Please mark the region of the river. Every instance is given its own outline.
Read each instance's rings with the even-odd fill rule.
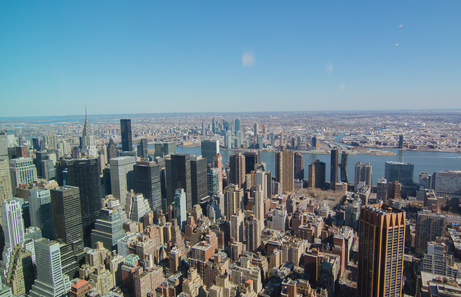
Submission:
[[[431,175],[434,171],[455,170],[461,170],[461,154],[444,152],[403,150],[393,149],[387,149],[385,150],[396,152],[395,156],[380,156],[356,154],[357,155],[349,155],[348,162],[348,181],[353,183],[354,179],[355,163],[360,162],[365,163],[369,162],[372,166],[372,177],[374,186],[378,179],[384,176],[385,161],[392,161],[407,162],[414,165],[414,180],[416,183],[419,179],[419,172],[426,172]],[[305,158],[305,178],[308,178],[308,165],[317,159],[326,163],[326,180],[329,181],[330,155],[324,154],[304,154]],[[260,151],[260,161],[265,162],[268,170],[275,173],[275,152],[271,151]],[[177,147],[177,153],[201,154],[200,147]],[[236,153],[232,150],[221,150],[220,152],[223,158],[223,164],[229,162],[229,156]],[[149,148],[154,149],[154,146],[149,146]]]

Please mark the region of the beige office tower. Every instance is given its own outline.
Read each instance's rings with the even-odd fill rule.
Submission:
[[[284,148],[276,152],[276,167],[275,169],[276,181],[280,183],[281,187],[281,193],[291,193],[294,189],[294,155],[292,151]]]
[[[12,197],[12,192],[10,176],[8,159],[0,159],[0,204],[4,202],[3,201]]]
[[[256,185],[256,189],[254,192],[254,200],[253,211],[258,222],[259,226],[259,230],[262,231],[264,228],[264,199],[263,192],[260,185]]]
[[[231,184],[229,186],[225,188],[224,193],[224,214],[226,215],[226,219],[230,222],[231,217],[236,211],[237,209],[242,208],[242,212],[243,210],[243,197],[244,193],[243,189],[238,187],[237,185]]]
[[[357,297],[402,296],[403,283],[403,271],[405,235],[405,223],[406,213],[399,209],[388,206],[384,204],[374,204],[372,205],[362,206],[359,222],[359,240]]]

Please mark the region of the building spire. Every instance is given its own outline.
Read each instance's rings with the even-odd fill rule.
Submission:
[[[89,123],[87,115],[87,108],[85,103],[85,119],[83,128],[82,133],[82,137],[89,136],[91,132]]]

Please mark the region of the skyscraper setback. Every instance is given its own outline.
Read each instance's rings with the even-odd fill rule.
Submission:
[[[131,123],[131,119],[122,119],[120,120],[121,128],[121,135],[122,147],[122,151],[131,151],[132,149],[132,138]]]
[[[359,222],[359,239],[357,295],[359,297],[367,297],[401,296],[403,287],[403,259],[405,239],[405,223],[406,213],[399,209],[382,204],[376,204],[372,205],[362,206]]]

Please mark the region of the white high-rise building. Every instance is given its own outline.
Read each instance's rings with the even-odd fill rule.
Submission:
[[[5,242],[5,246],[3,251],[1,264],[0,269],[0,274],[5,278],[11,261],[10,257],[14,247],[18,244],[24,243],[24,229],[22,217],[22,206],[20,202],[13,198],[5,200],[2,204],[2,222],[4,233]]]
[[[132,221],[136,221],[138,222],[142,220],[145,214],[151,211],[151,209],[148,200],[142,195],[144,194],[135,194],[131,192],[127,194],[127,200],[126,211],[129,215],[129,216]]]
[[[267,181],[267,177],[265,172],[260,170],[259,170],[255,172],[256,186],[258,186],[259,184],[261,191],[262,189],[262,194],[263,200],[267,198],[268,198],[267,191],[267,185],[266,187]],[[258,219],[259,221],[259,218]]]
[[[261,186],[257,184],[256,186],[256,190],[254,192],[254,211],[255,217],[258,221],[259,227],[260,225],[260,230],[264,230],[264,199],[263,190],[261,190]],[[265,180],[264,177],[263,180]]]
[[[272,223],[272,229],[281,231],[285,232],[286,231],[287,219],[287,212],[286,210],[281,208],[278,208],[273,210]]]
[[[4,231],[5,241],[5,248],[12,248],[19,244],[24,242],[24,226],[22,216],[22,209],[21,205],[17,200],[13,199],[7,199],[2,204],[2,223]]]
[[[33,159],[29,157],[22,157],[10,160],[10,174],[13,196],[17,195],[16,194],[16,187],[21,184],[29,183],[33,181],[37,180],[37,171],[36,167],[33,163]]]
[[[28,295],[32,297],[52,297],[65,296],[70,289],[71,285],[69,279],[69,277],[62,273],[60,246],[58,242],[43,238],[35,241],[35,250],[37,266],[37,278]]]
[[[423,265],[422,271],[444,276],[459,278],[460,274],[458,263],[456,263],[453,255],[447,253],[448,248],[444,243],[428,242],[427,245],[427,252],[424,256],[422,260]]]
[[[136,157],[130,156],[126,156],[124,157],[118,157],[110,159],[110,173],[112,194],[115,198],[119,199],[122,206],[125,206],[125,198],[127,194],[133,187],[134,182],[133,167],[136,163]]]

